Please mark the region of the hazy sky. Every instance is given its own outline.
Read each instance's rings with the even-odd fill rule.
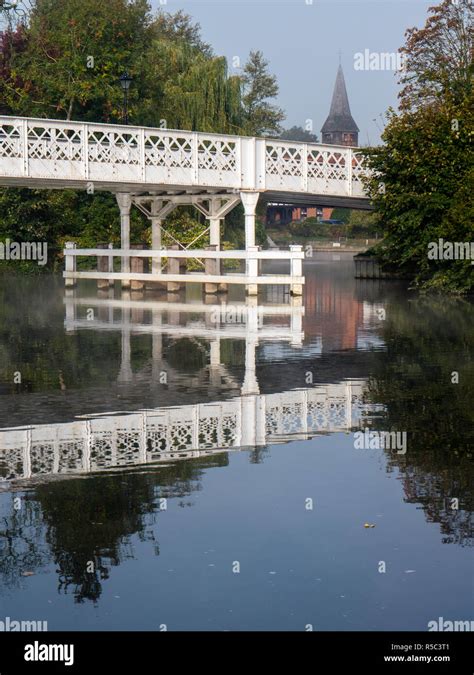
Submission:
[[[360,129],[359,144],[378,142],[382,125],[380,115],[390,106],[397,107],[397,89],[396,76],[393,71],[358,70],[354,69],[354,55],[367,49],[371,52],[395,52],[404,42],[404,33],[408,27],[424,25],[428,7],[435,4],[437,0],[313,0],[313,4],[305,4],[311,0],[166,0],[162,0],[162,9],[172,12],[182,9],[193,17],[201,26],[203,38],[212,45],[216,54],[227,56],[230,67],[235,56],[244,63],[251,49],[261,49],[269,62],[271,71],[277,76],[280,89],[278,103],[287,112],[286,127],[303,124],[310,118],[318,135],[328,113],[341,49],[343,66],[352,114]],[[151,0],[154,7],[160,6],[160,0]]]

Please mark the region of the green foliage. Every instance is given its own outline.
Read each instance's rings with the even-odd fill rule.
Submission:
[[[275,77],[268,72],[268,63],[264,58],[261,51],[251,51],[248,60],[243,69],[242,81],[243,85],[243,103],[246,133],[250,135],[278,135],[282,132],[280,124],[285,117],[282,110],[268,101],[278,95],[278,86]]]
[[[291,140],[300,142],[311,143],[318,143],[318,136],[306,130],[299,126],[294,126],[289,129],[285,130],[281,133],[280,138],[284,140]]]
[[[129,94],[129,117],[132,124],[220,133],[277,133],[283,114],[270,103],[279,91],[275,77],[268,74],[268,65],[260,52],[252,52],[242,76],[229,76],[225,58],[214,55],[210,46],[202,40],[199,27],[182,10],[173,14],[160,11],[153,18],[148,0],[109,0],[101,4],[94,0],[31,0],[32,9],[23,26],[0,33],[0,112],[4,114],[103,122],[121,122],[123,114],[123,93],[117,78],[127,69],[134,79]],[[120,230],[117,205],[113,196],[108,194],[87,195],[73,190],[55,191],[0,189],[0,241],[8,237],[15,241],[47,241],[51,250],[61,251],[65,241],[76,241],[79,246],[93,247],[98,243],[120,244]],[[205,227],[203,220],[192,210],[179,209],[167,219],[165,226],[181,243],[189,244]],[[235,244],[243,245],[244,229],[243,210],[238,209],[227,217],[225,232]],[[149,224],[136,209],[132,209],[131,243],[150,241]],[[257,223],[257,242],[262,245],[266,240],[263,222]]]
[[[228,76],[226,59],[222,57],[211,57],[186,42],[155,39],[147,51],[146,58],[141,65],[141,73],[138,79],[143,83],[135,90],[139,99],[132,104],[131,113],[133,121],[150,126],[224,133],[236,133],[242,130],[241,84],[239,78]]]
[[[470,241],[473,237],[473,170],[472,144],[474,117],[467,100],[462,106],[449,104],[397,115],[392,113],[384,133],[385,145],[365,151],[369,165],[376,173],[367,183],[377,214],[378,225],[384,232],[384,241],[376,251],[385,261],[415,275],[416,281],[420,286],[456,291],[456,278],[460,279],[457,291],[466,292],[474,288],[470,261],[435,261],[427,258],[428,244],[441,238],[451,241]],[[452,120],[459,120],[459,128],[454,130]],[[380,182],[384,182],[385,190],[380,190]]]
[[[350,214],[346,229],[346,233],[348,237],[373,237],[378,231],[378,218],[375,213],[366,211],[361,211],[353,209]]]
[[[333,225],[321,222],[316,217],[310,217],[300,221],[294,221],[289,224],[288,228],[291,234],[298,237],[307,238],[330,238],[335,236],[339,236],[339,229]]]
[[[364,150],[367,163],[373,174],[367,181],[367,187],[376,210],[376,228],[383,232],[384,240],[375,251],[386,265],[395,267],[399,272],[411,274],[419,287],[467,294],[474,290],[474,273],[470,261],[435,261],[428,258],[428,244],[441,238],[453,242],[468,242],[473,240],[473,189],[474,185],[473,160],[474,113],[471,78],[466,76],[466,69],[472,73],[472,50],[467,49],[468,38],[463,33],[466,16],[473,11],[464,0],[455,4],[446,0],[430,10],[431,15],[423,31],[410,30],[404,53],[408,56],[409,72],[402,78],[406,86],[401,95],[401,113],[388,110],[386,127],[382,136],[385,145]],[[444,50],[457,52],[457,56],[448,61]]]
[[[331,219],[335,220],[339,220],[343,222],[344,223],[348,223],[350,218],[351,213],[350,209],[344,208],[334,208],[332,212]]]
[[[13,53],[11,63],[11,86],[7,89],[9,106],[15,113],[27,116],[65,117],[69,119],[90,119],[101,121],[120,118],[121,92],[117,84],[118,75],[143,52],[146,44],[147,30],[150,20],[148,3],[143,0],[109,0],[105,3],[98,3],[93,0],[36,0],[30,18],[25,49],[18,53]]]
[[[224,240],[234,249],[245,249],[245,219],[243,206],[240,202],[225,218],[223,233]],[[263,246],[267,243],[267,235],[264,221],[265,211],[265,207],[261,204],[257,206],[257,213],[255,229],[255,235],[256,245]]]
[[[199,216],[197,216],[192,207],[182,207],[173,211],[166,221],[162,237],[162,242],[164,246],[169,246],[176,244],[176,240],[190,248],[202,248],[209,243],[209,234],[205,235],[192,244],[207,228],[207,224],[200,221]]]

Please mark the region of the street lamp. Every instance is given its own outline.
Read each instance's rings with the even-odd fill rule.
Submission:
[[[11,1],[4,0],[0,0],[0,12],[7,12],[12,10],[16,13],[23,14],[25,13],[23,9],[19,6],[19,0],[9,0]]]
[[[124,124],[128,125],[128,92],[133,79],[126,70],[119,78],[123,91],[124,95],[123,114],[123,118]]]
[[[12,12],[17,15],[21,16],[25,16],[26,12],[20,5],[20,0],[0,0],[0,14],[4,13],[5,14]]]

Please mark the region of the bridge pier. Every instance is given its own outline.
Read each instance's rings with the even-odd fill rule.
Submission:
[[[66,285],[74,285],[79,278],[97,279],[101,286],[113,286],[115,279],[120,280],[123,290],[163,287],[169,292],[175,293],[188,283],[202,283],[206,295],[227,291],[229,284],[244,284],[248,296],[257,297],[260,284],[290,285],[292,294],[301,296],[303,281],[301,260],[304,256],[301,247],[294,246],[289,254],[284,251],[263,251],[255,245],[255,229],[256,209],[260,193],[254,189],[240,192],[197,194],[193,193],[162,195],[137,195],[125,192],[116,193],[116,198],[120,212],[121,234],[121,248],[116,250],[103,248],[72,250],[70,245],[64,249]],[[206,217],[210,225],[197,235],[191,243],[185,245],[163,228],[163,220],[177,205],[192,205]],[[241,199],[245,213],[245,250],[226,251],[221,249],[221,221]],[[132,205],[136,205],[151,222],[152,248],[139,254],[130,243],[130,218]],[[261,274],[260,260],[287,259],[291,261],[291,274]],[[93,256],[98,259],[98,269],[94,271],[76,271],[76,260],[78,255]],[[222,268],[222,260],[245,260],[245,271],[227,273]],[[194,259],[201,261],[202,271],[186,273],[186,260]],[[199,249],[190,248],[208,233],[212,243]],[[164,250],[162,238],[163,230],[174,243]],[[113,257],[121,257],[121,272],[114,272]],[[162,269],[163,258],[167,259],[166,271]],[[152,269],[150,274],[148,264],[151,257]]]
[[[132,203],[132,198],[130,193],[117,193],[116,198],[120,212],[121,234],[121,249],[130,250],[130,215]],[[121,257],[121,273],[130,273],[130,258],[126,256]],[[121,284],[123,289],[130,289],[130,279],[122,279]]]
[[[244,207],[245,219],[245,247],[247,252],[258,251],[258,249],[255,245],[255,230],[256,208],[260,194],[259,192],[249,192],[240,192],[241,201]],[[251,277],[258,277],[258,260],[250,258],[246,262],[246,274]],[[258,284],[248,284],[246,287],[247,294],[254,296],[258,294]]]

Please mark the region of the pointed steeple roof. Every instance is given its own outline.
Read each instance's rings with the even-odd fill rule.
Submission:
[[[339,65],[329,114],[321,130],[322,133],[343,132],[360,132],[351,114],[347,93],[342,66]]]

